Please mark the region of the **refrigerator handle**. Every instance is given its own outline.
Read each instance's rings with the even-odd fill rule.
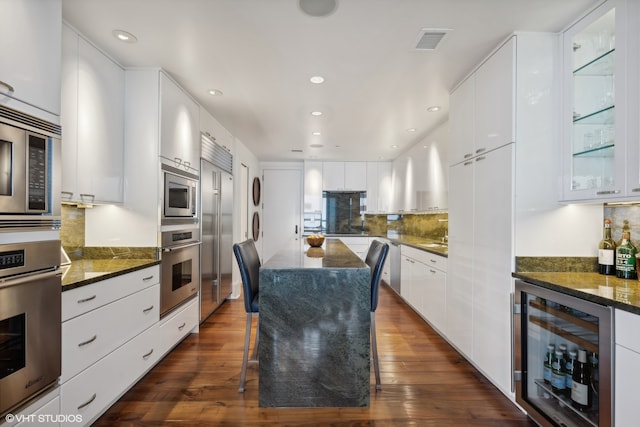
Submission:
[[[298,225],[295,225],[295,233],[297,236],[298,232]]]

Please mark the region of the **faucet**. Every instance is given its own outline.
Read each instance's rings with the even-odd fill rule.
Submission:
[[[448,228],[445,228],[443,237],[442,238],[442,243],[448,243]]]

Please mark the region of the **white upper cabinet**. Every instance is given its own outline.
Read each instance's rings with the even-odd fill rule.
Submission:
[[[234,143],[234,139],[233,135],[216,120],[210,113],[200,106],[200,132],[214,139],[217,144],[231,151],[233,150]]]
[[[54,123],[58,123],[60,113],[61,39],[62,10],[60,0],[1,0],[0,5],[0,15],[3,19],[0,28],[0,57],[4,58],[0,62],[0,104],[28,113]]]
[[[160,72],[161,126],[161,136],[160,155],[171,162],[176,167],[195,174],[199,169],[200,147],[199,119],[200,113],[200,107],[188,94],[163,72]]]
[[[629,93],[628,84],[637,85],[632,81],[628,81],[626,76],[638,75],[633,73],[628,60],[628,47],[633,38],[629,38],[628,28],[629,16],[626,10],[626,0],[609,0],[572,26],[563,35],[563,45],[564,67],[563,71],[564,99],[562,119],[563,127],[563,199],[569,201],[579,200],[590,201],[618,199],[627,196],[625,181],[627,141],[633,141],[629,146],[637,145],[637,139],[631,140],[627,132],[627,121],[637,124],[637,111],[633,114],[626,101],[636,102],[631,97],[637,97],[639,93]]]
[[[121,203],[123,199],[124,121],[124,70],[118,65],[69,27],[63,25],[62,102],[61,122],[63,129],[62,162],[62,201],[93,203]]]
[[[451,94],[450,122],[455,124],[450,131],[451,141],[449,155],[449,163],[453,165],[491,150],[515,141],[515,59],[516,39],[513,37],[508,40],[484,62],[462,83]]]
[[[391,209],[392,183],[391,179],[392,167],[392,163],[388,161],[382,161],[378,162],[366,162],[367,170],[367,212],[389,212]]]
[[[366,170],[367,172],[366,162],[323,162],[323,190],[328,191],[365,191],[367,186],[367,181]]]

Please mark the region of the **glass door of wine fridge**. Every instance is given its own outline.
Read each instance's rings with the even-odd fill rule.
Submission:
[[[516,387],[516,400],[538,424],[545,426],[607,427],[613,425],[612,396],[613,385],[612,366],[613,311],[611,307],[601,305],[518,280],[515,287],[514,306],[514,379]]]

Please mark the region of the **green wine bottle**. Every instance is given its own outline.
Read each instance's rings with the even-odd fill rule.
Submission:
[[[624,220],[622,238],[616,249],[616,275],[618,278],[631,279],[637,279],[636,256],[637,250],[631,241],[630,234],[630,228],[627,220]]]

